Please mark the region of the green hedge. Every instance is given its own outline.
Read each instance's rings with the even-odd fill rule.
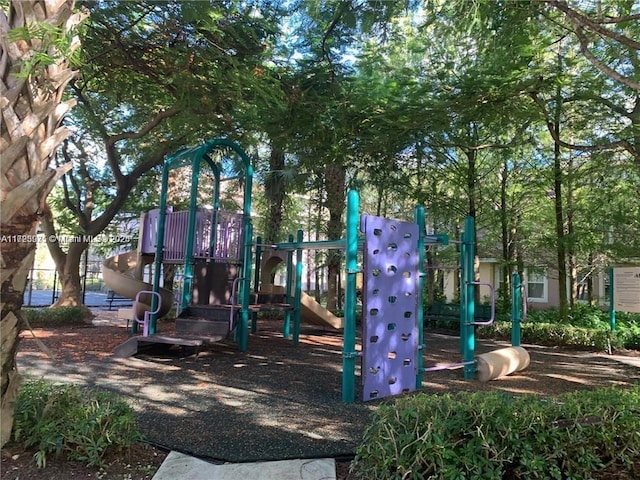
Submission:
[[[523,323],[521,327],[521,342],[539,345],[575,347],[602,350],[617,349],[625,347],[624,338],[617,332],[612,332],[608,330],[586,328],[563,324],[535,323]],[[479,327],[477,332],[480,337],[504,340],[511,340],[512,322],[497,322],[490,326]]]
[[[91,314],[86,308],[78,307],[58,307],[54,308],[45,308],[41,309],[27,308],[21,309],[21,314],[29,323],[33,327],[50,327],[63,326],[86,325]]]
[[[352,474],[362,479],[438,479],[449,480],[476,479],[480,480],[525,479],[602,479],[605,472],[623,473],[634,479],[640,472],[640,447],[640,385],[629,389],[611,388],[578,392],[547,399],[532,395],[515,396],[502,392],[482,392],[435,395],[419,394],[398,399],[394,403],[381,405],[377,410],[351,465]]]
[[[559,323],[557,310],[533,311],[529,313],[527,321],[521,324],[521,337],[523,343],[552,346],[563,346],[606,351],[620,349],[633,349],[640,350],[640,315],[621,312],[617,314],[616,330],[612,332],[609,324],[608,313],[592,307],[584,306],[577,306],[570,310],[568,323]],[[510,341],[511,337],[511,321],[509,315],[499,315],[494,325],[478,327],[477,332],[480,337]],[[437,320],[435,327],[459,332],[459,321],[450,319]]]
[[[48,455],[65,455],[68,459],[82,462],[88,465],[103,466],[105,455],[127,448],[142,438],[135,426],[134,412],[127,404],[112,393],[106,392],[81,390],[77,385],[58,385],[42,380],[25,383],[15,404],[15,417],[12,433],[15,441],[23,444],[26,448],[35,450],[34,458],[38,467],[45,467]]]

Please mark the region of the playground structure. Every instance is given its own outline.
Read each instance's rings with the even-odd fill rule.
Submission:
[[[528,353],[519,346],[519,312],[522,307],[521,289],[514,290],[512,347],[475,357],[475,326],[492,324],[493,318],[486,322],[476,322],[474,315],[474,259],[475,255],[473,218],[468,217],[460,240],[461,262],[461,303],[460,334],[462,362],[447,366],[423,367],[424,350],[422,296],[425,244],[448,244],[447,235],[426,235],[423,207],[416,206],[414,223],[359,214],[359,194],[353,190],[348,193],[346,219],[346,239],[304,242],[301,230],[295,240],[270,245],[254,244],[251,208],[252,165],[245,152],[229,140],[215,139],[195,148],[181,150],[168,158],[164,166],[159,210],[150,213],[143,219],[136,261],[126,255],[128,269],[113,267],[124,262],[109,259],[104,266],[117,274],[114,283],[127,276],[136,278],[130,289],[115,290],[122,295],[134,295],[138,300],[132,313],[134,333],[141,324],[145,335],[132,338],[120,350],[121,357],[136,354],[138,341],[197,346],[223,339],[233,332],[241,352],[248,350],[249,329],[255,331],[257,312],[266,309],[283,311],[284,317],[284,335],[288,337],[293,320],[293,343],[298,344],[301,314],[306,312],[307,318],[333,328],[343,327],[342,400],[354,403],[357,360],[361,357],[362,398],[366,401],[421,389],[423,373],[450,367],[463,366],[465,378],[488,380],[526,368],[529,363]],[[302,292],[302,249],[340,249],[345,251],[345,319],[335,317]],[[210,155],[219,149],[230,150],[240,158],[244,171],[243,213],[224,212],[219,208],[221,167]],[[176,337],[164,337],[156,333],[156,319],[168,311],[168,294],[160,286],[162,263],[183,264],[182,285],[177,300]],[[167,188],[170,170],[191,164],[192,172],[189,211],[173,212],[167,207]],[[202,209],[196,203],[201,162],[210,167],[216,178],[211,210]],[[356,350],[356,274],[363,274],[361,353]],[[287,281],[284,287],[274,286],[269,277],[275,265],[284,262],[287,266]],[[153,284],[139,281],[142,266],[153,264]],[[255,259],[254,289],[251,293],[252,267]],[[361,253],[363,269],[358,269],[358,257]],[[151,295],[139,295],[140,290],[151,290]]]
[[[247,154],[236,144],[224,139],[215,139],[195,148],[181,150],[166,159],[163,171],[160,208],[143,214],[141,218],[137,251],[116,255],[104,262],[104,279],[106,284],[118,294],[133,299],[138,298],[133,309],[120,309],[119,316],[131,323],[134,334],[141,325],[146,334],[132,338],[117,348],[115,354],[124,357],[137,353],[139,344],[163,343],[187,346],[222,340],[234,332],[242,352],[247,350],[250,317],[255,332],[257,312],[261,310],[278,310],[284,312],[288,323],[292,315],[297,326],[302,316],[307,322],[339,329],[342,321],[298,289],[293,303],[291,293],[284,294],[279,287],[265,283],[262,291],[259,282],[255,282],[255,292],[249,291],[253,259],[251,210],[252,166]],[[213,161],[213,154],[220,151],[225,155],[230,152],[239,158],[243,171],[240,176],[244,184],[242,213],[226,211],[220,208],[220,183],[234,178],[221,178],[223,171],[221,163]],[[171,170],[190,165],[192,169],[189,210],[174,212],[167,204],[168,179]],[[197,203],[201,163],[211,169],[215,183],[210,207],[201,207]],[[177,296],[160,286],[163,265],[182,265],[181,284]],[[175,301],[177,317],[175,327],[177,336],[169,337],[157,334],[157,319],[169,312]],[[153,281],[149,283],[143,280],[143,270],[151,265]],[[150,291],[158,294],[137,296],[140,291]],[[256,273],[260,268],[260,255],[256,255]]]

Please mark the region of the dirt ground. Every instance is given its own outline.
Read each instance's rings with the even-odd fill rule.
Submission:
[[[148,480],[171,448],[215,462],[266,460],[309,457],[333,457],[338,459],[338,479],[347,478],[347,459],[352,455],[379,401],[342,404],[341,397],[341,333],[303,327],[299,346],[294,346],[280,334],[280,321],[261,321],[258,333],[250,335],[249,352],[239,353],[234,342],[226,341],[203,348],[198,355],[183,356],[180,350],[156,351],[115,362],[111,356],[112,350],[130,336],[115,320],[112,312],[96,316],[93,326],[35,329],[34,334],[53,356],[49,358],[31,332],[23,332],[18,361],[24,375],[78,383],[114,390],[129,400],[137,411],[141,430],[151,442],[164,448],[139,447],[126,459],[115,460],[107,471],[70,470],[70,465],[52,463],[43,471],[26,470],[29,454],[12,444],[2,451],[2,480],[28,479],[87,478]],[[423,376],[423,390],[429,393],[464,390],[492,390],[549,395],[613,384],[626,385],[640,382],[640,357],[637,352],[624,352],[620,355],[525,345],[531,356],[531,365],[525,371],[487,383],[464,380],[460,369],[431,372]],[[425,339],[424,367],[459,362],[458,339],[440,332],[427,332]],[[500,342],[477,340],[477,354],[507,345]],[[165,322],[158,325],[163,334],[172,334],[172,322]]]

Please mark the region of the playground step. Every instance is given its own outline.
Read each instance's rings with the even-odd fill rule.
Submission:
[[[210,320],[196,317],[183,317],[176,319],[175,332],[179,334],[185,333],[193,335],[200,334],[209,337],[220,337],[220,339],[226,338],[226,337],[229,332],[229,321]]]
[[[182,311],[179,318],[183,317],[188,318],[200,318],[208,320],[229,321],[231,306],[229,305],[191,305]]]
[[[183,349],[183,354],[186,354],[186,348],[190,347],[195,348],[196,356],[205,339],[198,338],[191,338],[173,337],[158,335],[151,335],[149,336],[138,336],[132,337],[115,348],[113,355],[117,358],[127,358],[141,352],[142,348],[160,344],[181,346]]]

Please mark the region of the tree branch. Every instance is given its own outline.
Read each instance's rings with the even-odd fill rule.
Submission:
[[[86,233],[90,235],[96,235],[102,232],[108,225],[119,211],[133,188],[141,176],[152,168],[161,163],[167,153],[171,150],[175,148],[175,146],[183,141],[184,137],[181,137],[173,141],[162,143],[160,148],[148,158],[137,166],[127,175],[123,175],[123,182],[117,185],[117,193],[114,199],[106,208],[103,213],[94,219],[89,225]]]
[[[640,42],[634,40],[604,27],[600,24],[605,22],[597,22],[569,7],[566,1],[562,0],[543,0],[544,2],[549,4],[563,12],[572,23],[577,26],[586,26],[601,35],[612,39],[619,43],[626,46],[631,49],[636,50],[640,50]],[[632,20],[640,16],[634,15],[630,17]],[[617,23],[610,20],[606,23]]]
[[[66,207],[78,217],[82,216],[81,199],[81,191],[71,172],[69,172],[62,177],[64,191],[65,203]],[[72,160],[68,152],[68,138],[63,144],[61,152],[66,162],[72,164]],[[74,192],[76,201],[72,203],[72,197],[68,187],[67,181],[66,179],[69,175],[69,182],[70,182]]]
[[[165,119],[175,115],[181,111],[181,108],[177,107],[173,107],[169,109],[162,110],[156,114],[157,115],[146,124],[138,131],[128,131],[115,135],[109,136],[107,143],[112,144],[125,139],[140,139],[156,127]]]
[[[597,22],[600,24],[615,24],[619,23],[630,22],[640,20],[640,14],[634,14],[632,15],[625,16],[619,17],[607,17],[607,19],[604,19]]]
[[[63,264],[66,259],[66,254],[62,249],[59,242],[57,240],[51,241],[53,239],[57,239],[56,231],[51,210],[48,203],[45,201],[41,223],[42,228],[45,235],[45,240],[52,258],[56,266]]]
[[[337,27],[338,23],[342,16],[346,7],[346,3],[342,1],[334,16],[331,22],[324,33],[321,42],[321,48],[322,54],[329,64],[332,74],[332,79],[335,78],[335,70],[330,54],[329,50],[327,47],[327,42],[331,34],[335,29]]]
[[[568,97],[564,100],[564,103],[567,103],[575,101],[594,101],[603,105],[604,105],[616,113],[629,118],[629,112],[625,108],[621,106],[616,104],[610,100],[598,95],[592,94],[586,93],[588,94],[581,94]]]
[[[595,56],[588,48],[588,40],[583,31],[582,26],[576,26],[575,34],[578,38],[580,45],[580,49],[583,54],[596,68],[609,77],[614,80],[625,85],[634,90],[640,91],[640,83],[633,81],[622,75],[607,65],[599,61]]]
[[[640,154],[628,140],[621,140],[593,145],[580,145],[567,142],[562,140],[555,130],[555,123],[550,117],[543,99],[540,98],[537,93],[533,92],[530,96],[542,111],[545,117],[548,130],[554,142],[560,146],[571,150],[589,152],[598,152],[616,150],[622,149],[631,154],[635,162],[640,166]]]

